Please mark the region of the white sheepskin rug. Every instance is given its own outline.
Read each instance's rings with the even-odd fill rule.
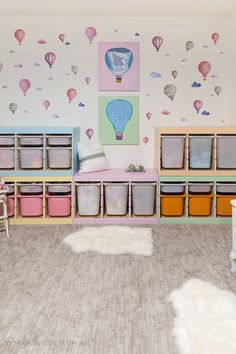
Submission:
[[[74,252],[79,253],[89,251],[97,252],[103,254],[117,255],[122,254],[130,254],[146,256],[151,256],[153,252],[152,228],[141,228],[121,226],[104,226],[102,227],[84,227],[78,231],[67,236],[63,241],[63,242],[71,247]]]
[[[173,331],[180,354],[236,354],[236,295],[228,291],[219,289],[208,282],[196,279],[190,279],[179,289],[174,291],[170,294],[169,299],[173,306],[176,312],[175,325]]]

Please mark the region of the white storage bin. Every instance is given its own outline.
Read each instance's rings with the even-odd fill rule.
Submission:
[[[97,216],[100,212],[100,204],[101,188],[101,184],[99,183],[76,183],[77,193],[78,212],[80,216]]]
[[[174,183],[170,182],[168,183],[161,183],[160,187],[161,191],[161,193],[168,194],[183,194],[185,191],[186,184],[184,183]]]
[[[133,183],[131,184],[132,196],[132,207],[134,215],[152,215],[155,213],[155,209],[156,183],[146,182],[147,183],[143,183],[139,182],[141,183]]]
[[[14,135],[0,135],[0,146],[14,146],[15,142],[15,140]]]
[[[71,193],[71,184],[67,183],[62,183],[59,182],[55,183],[48,183],[46,184],[48,191],[49,194],[58,194],[60,195],[67,194]]]
[[[49,136],[47,137],[48,141],[48,145],[53,146],[71,146],[71,136],[68,136],[62,135],[60,136]]]
[[[189,167],[193,169],[210,169],[211,167],[212,153],[212,147],[213,137],[209,136],[190,136],[189,139]]]
[[[43,167],[43,149],[37,148],[19,148],[20,156],[20,167],[23,169],[42,169]]]
[[[213,184],[211,183],[197,183],[193,182],[188,184],[188,191],[191,193],[195,193],[199,194],[206,193],[211,193],[212,191]]]
[[[236,136],[218,136],[217,139],[217,168],[222,169],[231,169],[236,168]]]
[[[61,169],[67,169],[71,168],[71,157],[72,159],[71,152],[71,148],[58,148],[54,147],[56,148],[47,148],[48,150],[48,162],[49,168],[56,169],[54,168]]]
[[[178,169],[183,168],[184,156],[184,148],[185,136],[162,136],[161,139],[161,167],[164,168],[170,169],[171,168]]]
[[[20,145],[23,146],[42,146],[43,144],[43,136],[37,135],[27,135],[25,136],[17,136],[19,137]]]
[[[106,214],[109,215],[124,215],[127,213],[128,199],[128,183],[122,182],[106,182],[108,183],[104,183],[105,189],[105,204]]]
[[[14,169],[15,165],[15,153],[14,148],[0,148],[0,169]]]
[[[42,183],[18,183],[17,186],[19,187],[20,193],[25,194],[42,194],[43,190],[43,186]]]
[[[232,182],[232,183],[227,182],[229,183],[217,183],[216,186],[216,192],[220,194],[235,194],[236,192],[236,183]]]

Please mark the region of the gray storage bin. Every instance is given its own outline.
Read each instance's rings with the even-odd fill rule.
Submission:
[[[6,183],[8,190],[6,194],[8,195],[10,195],[14,194],[15,190],[15,184],[10,182],[8,182]]]
[[[77,192],[77,196],[78,212],[80,216],[97,216],[100,212],[100,205],[101,187],[101,183],[95,183],[76,183]]]
[[[0,148],[0,169],[14,169],[15,165],[15,152],[14,148]]]
[[[71,146],[71,136],[62,135],[60,136],[49,136],[47,137],[48,141],[48,145],[53,146]]]
[[[39,135],[28,135],[24,136],[17,136],[19,137],[20,145],[23,146],[43,146],[43,136]]]
[[[109,215],[123,215],[127,214],[128,204],[128,183],[124,182],[106,182],[105,184],[104,182],[105,190],[105,204],[106,214]]]
[[[200,193],[198,194],[211,193],[212,191],[213,183],[197,183],[193,182],[188,184],[188,189],[189,193]]]
[[[236,183],[232,183],[234,182],[230,183],[217,183],[216,186],[216,192],[220,194],[236,194]]]
[[[43,149],[37,148],[18,148],[20,153],[20,167],[23,169],[42,169],[43,167]]]
[[[53,194],[60,194],[71,193],[71,184],[69,183],[62,183],[58,182],[56,183],[48,183],[46,184],[48,191],[48,193]]]
[[[184,162],[184,148],[185,136],[161,136],[161,166],[162,168],[173,169],[178,169],[183,168]]]
[[[47,148],[48,152],[48,162],[49,168],[56,169],[54,168],[61,169],[67,169],[71,168],[71,157],[72,159],[71,152],[71,148],[58,148],[54,147],[56,148]]]
[[[217,168],[222,169],[231,169],[236,168],[236,136],[217,136]]]
[[[160,188],[161,193],[168,194],[183,194],[185,192],[186,184],[184,183],[174,183],[171,182],[167,183],[161,183]]]
[[[14,135],[0,135],[0,146],[14,146],[15,142],[15,140]]]
[[[43,184],[41,183],[18,183],[17,186],[19,187],[20,193],[25,194],[39,194],[43,193]]]
[[[190,136],[189,139],[189,167],[193,169],[210,169],[211,167],[212,155],[212,147],[213,137],[209,136]]]
[[[133,214],[136,215],[153,215],[155,212],[155,207],[156,183],[146,182],[142,182],[138,183],[133,183],[131,184],[132,192],[132,204]]]

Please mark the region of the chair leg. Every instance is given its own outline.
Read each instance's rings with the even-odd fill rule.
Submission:
[[[5,226],[7,237],[8,239],[9,237],[9,232],[8,221],[7,206],[5,202],[4,201],[3,206],[4,220]]]

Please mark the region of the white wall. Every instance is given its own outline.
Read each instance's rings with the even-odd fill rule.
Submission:
[[[75,17],[2,17],[0,23],[0,41],[1,45],[0,60],[3,65],[0,75],[0,125],[5,126],[81,126],[81,140],[87,143],[86,128],[93,128],[95,132],[94,139],[98,136],[98,96],[139,95],[139,110],[140,134],[139,145],[115,146],[104,146],[109,161],[112,167],[125,167],[131,162],[144,164],[147,168],[154,165],[154,126],[224,126],[232,123],[230,115],[230,62],[231,39],[230,34],[233,23],[236,30],[236,15],[231,22],[226,18],[167,18]],[[97,80],[97,41],[138,41],[140,45],[140,92],[99,92]],[[199,62],[205,60],[210,61],[212,68],[205,82],[197,68]],[[165,84],[175,83],[178,91],[173,102],[165,96],[163,91]],[[93,44],[89,44],[84,32],[87,26],[94,26],[98,32]],[[19,81],[24,78],[31,80],[31,87],[24,98],[18,85]],[[50,69],[44,59],[45,53],[50,51],[55,52],[57,57],[55,64]],[[157,34],[165,40],[158,54],[152,44],[152,39]],[[18,45],[13,33],[19,28],[24,29],[26,35],[21,45]],[[207,111],[210,115],[197,114],[193,106],[193,100],[202,99],[203,106],[200,112]],[[77,97],[69,105],[66,90],[71,87],[78,91]],[[186,53],[185,43],[191,39],[196,46]],[[212,32],[218,32],[220,37],[215,46],[211,38]],[[13,115],[9,108],[9,104],[15,102],[19,107]],[[73,74],[70,67],[75,64],[79,66],[78,75]],[[46,112],[42,102],[48,99],[52,104]],[[214,92],[214,86],[222,86],[222,91],[218,97]],[[57,38],[60,33],[66,34],[64,44]],[[161,73],[161,77],[152,79],[151,72]],[[178,75],[175,80],[171,74],[172,70],[178,70]],[[190,87],[194,81],[202,85],[198,88]],[[39,39],[47,40],[47,44],[37,44]],[[86,76],[92,77],[89,86],[85,81]],[[147,111],[153,115],[149,121],[146,116]],[[150,141],[145,145],[143,139],[146,135]],[[168,115],[162,115],[163,110],[172,112]],[[21,68],[14,66],[21,63]],[[79,107],[81,101],[85,106]],[[71,45],[65,45],[66,40]]]

